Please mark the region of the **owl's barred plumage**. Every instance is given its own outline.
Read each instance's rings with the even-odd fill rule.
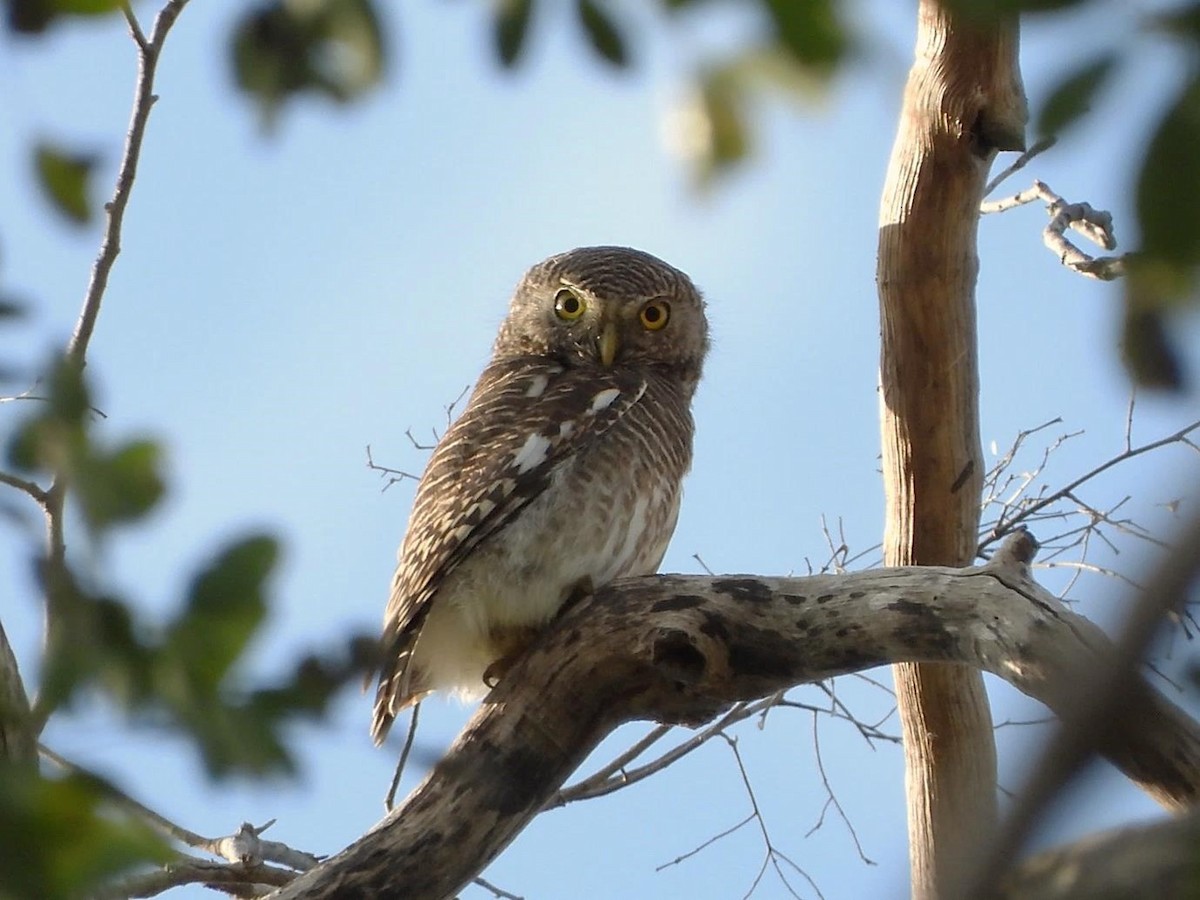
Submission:
[[[675,527],[683,478],[690,466],[693,425],[690,408],[709,342],[703,302],[688,276],[647,253],[621,247],[587,247],[554,256],[529,270],[517,287],[491,356],[462,414],[440,440],[420,481],[385,616],[381,670],[371,733],[381,743],[397,713],[432,690],[452,690],[465,697],[483,693],[486,669],[524,646],[575,592],[596,588],[616,578],[656,572]]]

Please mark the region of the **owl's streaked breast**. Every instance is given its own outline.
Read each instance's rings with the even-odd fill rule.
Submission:
[[[690,456],[668,451],[664,423],[648,415],[630,414],[587,450],[576,455],[555,472],[547,489],[498,533],[477,548],[441,585],[412,660],[426,689],[450,691],[467,700],[484,694],[483,672],[504,650],[496,635],[515,626],[539,626],[552,618],[581,582],[600,586],[620,577],[649,574],[657,571],[675,526],[681,498],[681,479],[690,463]],[[688,418],[687,405],[659,386],[649,399],[672,406]]]

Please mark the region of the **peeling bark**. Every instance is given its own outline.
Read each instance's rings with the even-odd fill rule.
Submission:
[[[555,621],[491,693],[456,742],[404,804],[353,845],[272,896],[279,898],[340,898],[402,896],[409,900],[437,900],[454,894],[503,850],[590,752],[615,726],[633,719],[699,725],[737,701],[761,697],[790,686],[898,661],[967,663],[993,673],[1054,709],[1063,707],[1074,685],[1113,651],[1100,629],[1071,612],[1030,578],[1026,564],[1033,541],[1023,539],[986,566],[962,569],[908,567],[808,578],[658,576],[620,581],[586,599]],[[1137,684],[1137,703],[1130,704],[1098,750],[1169,809],[1180,809],[1200,797],[1200,726],[1142,681]]]

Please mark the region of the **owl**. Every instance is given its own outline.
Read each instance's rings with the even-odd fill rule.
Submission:
[[[655,573],[677,522],[683,479],[691,464],[693,428],[691,405],[709,343],[703,300],[687,275],[645,252],[619,247],[584,247],[553,256],[529,270],[518,285],[486,366],[463,412],[438,443],[420,481],[387,604],[372,735],[381,744],[398,712],[438,689],[469,700],[483,695],[499,666],[516,655],[567,602],[620,577]]]

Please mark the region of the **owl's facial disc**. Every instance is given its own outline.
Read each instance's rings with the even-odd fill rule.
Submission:
[[[620,345],[619,332],[616,322],[610,321],[605,322],[597,339],[597,349],[600,361],[606,367],[611,366],[616,357]]]

